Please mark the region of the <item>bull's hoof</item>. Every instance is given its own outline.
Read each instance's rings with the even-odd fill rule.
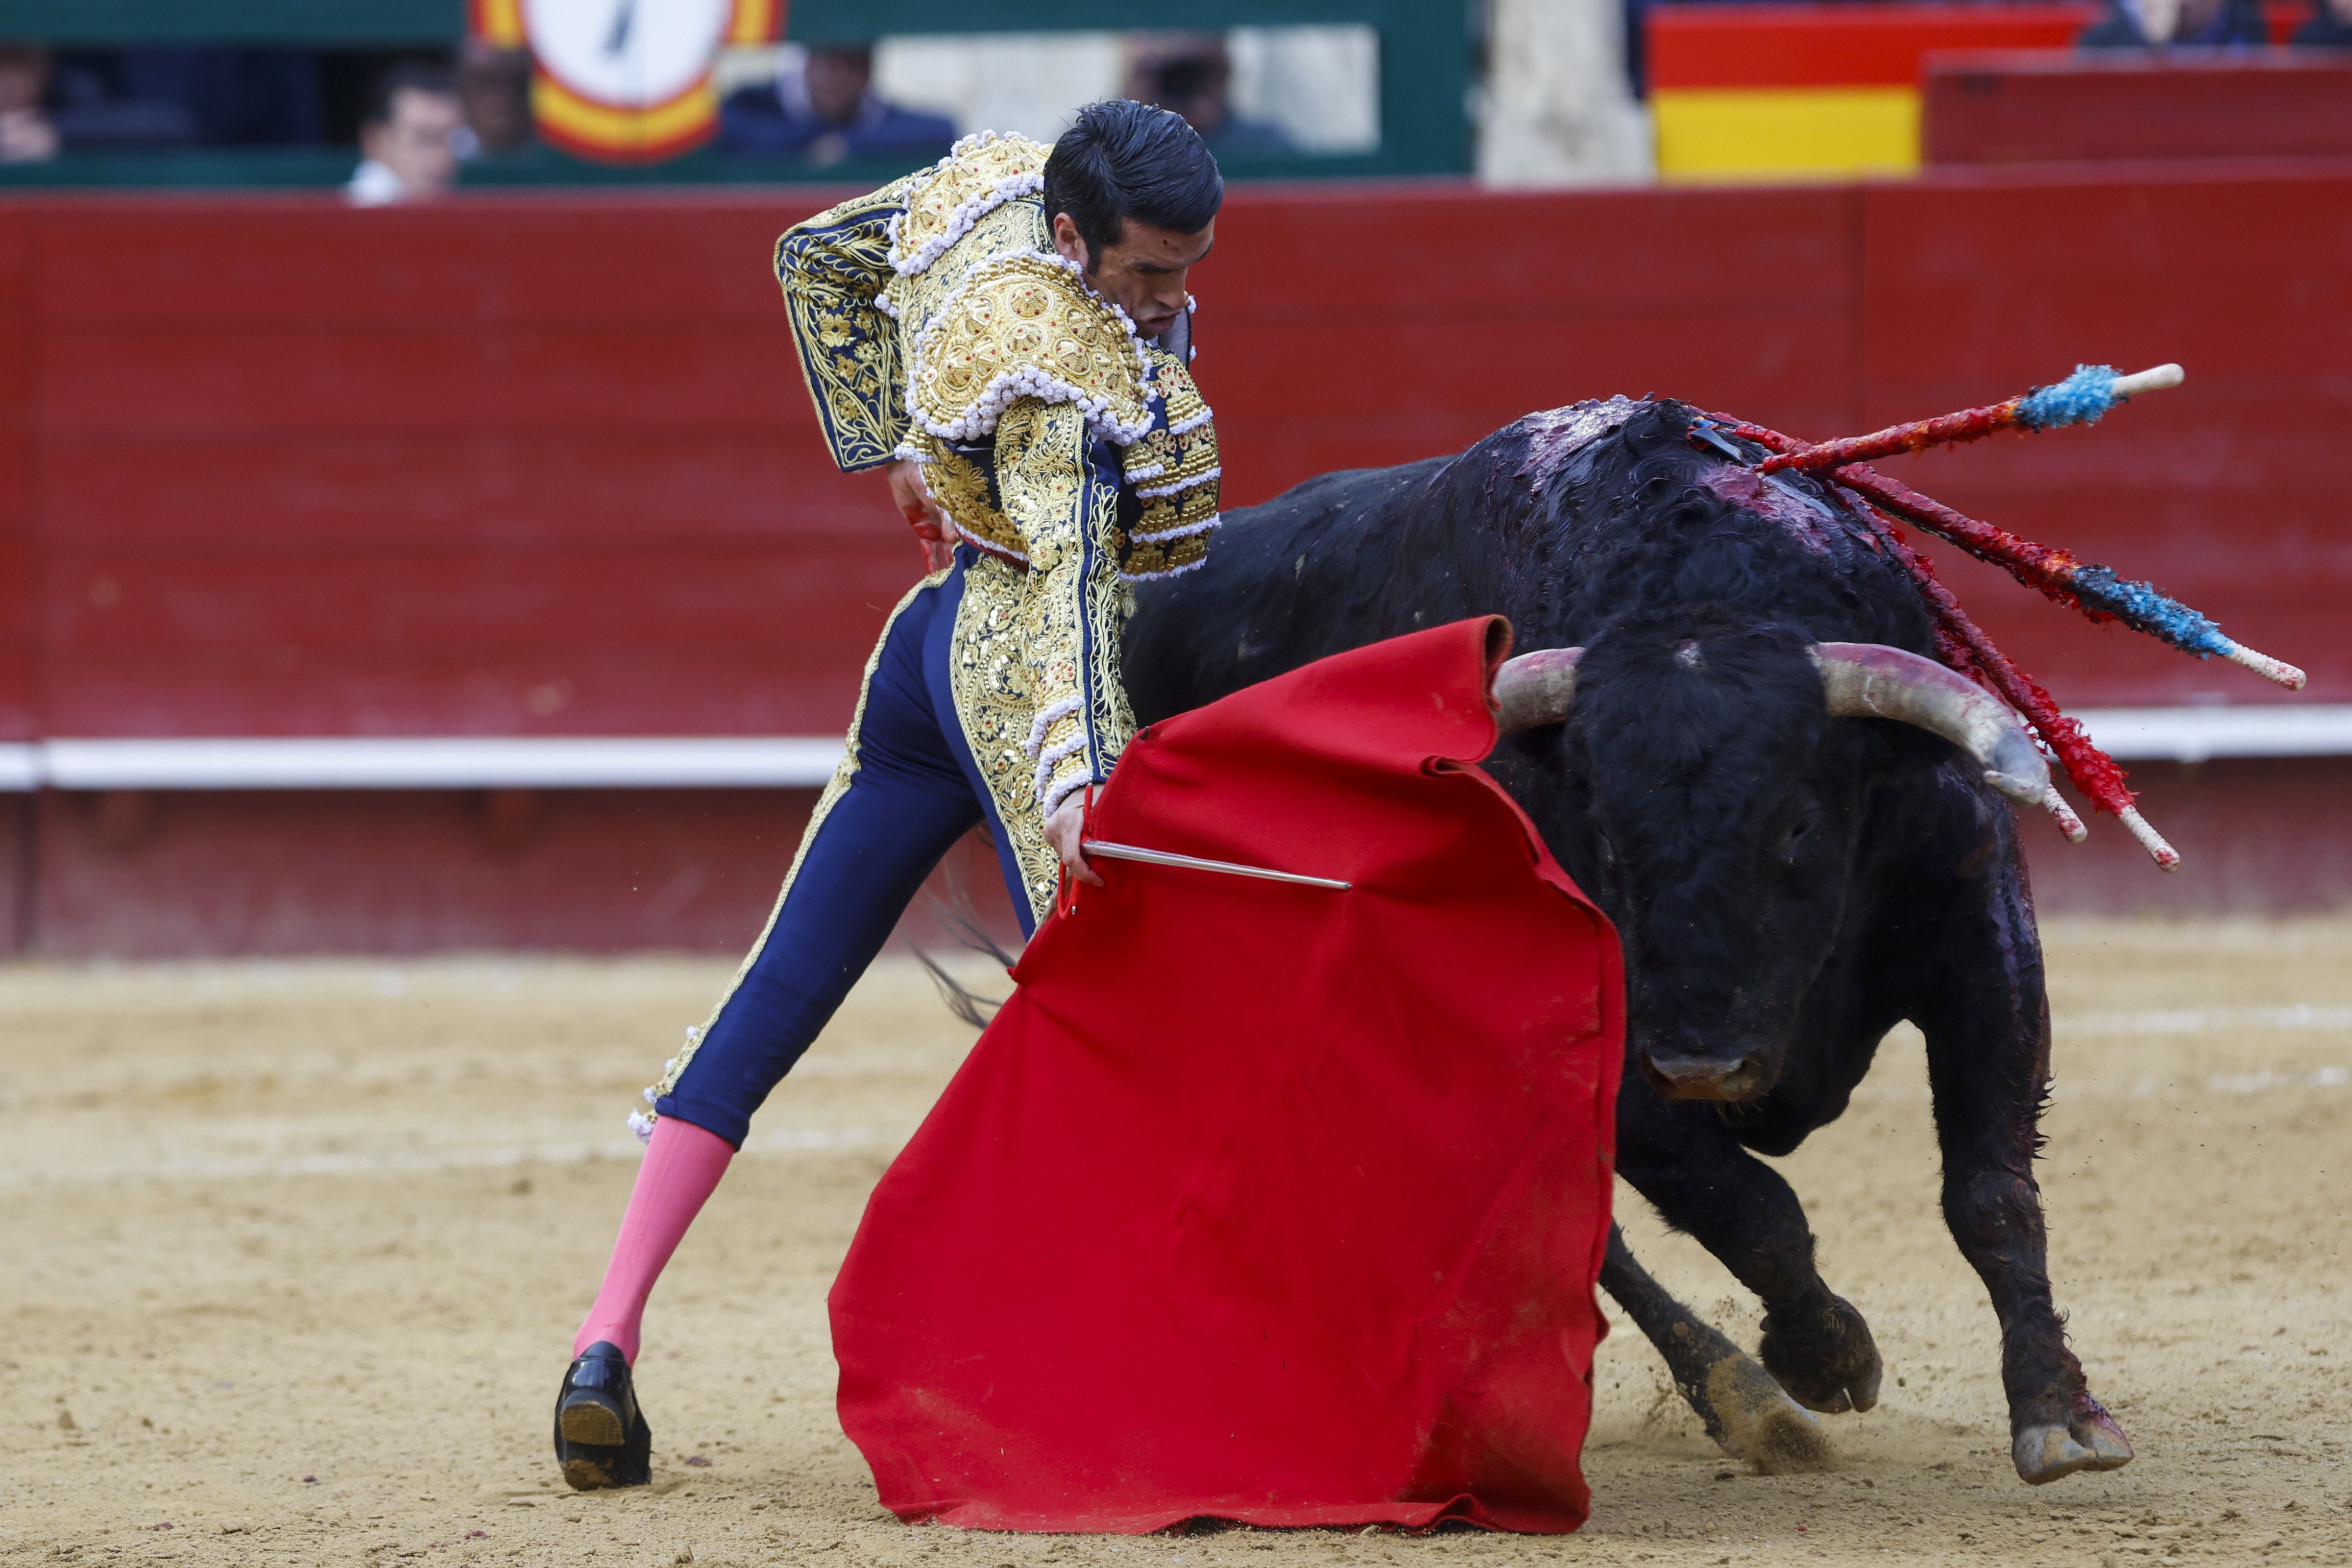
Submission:
[[[1778,1382],[1751,1358],[1736,1351],[1719,1358],[1708,1368],[1702,1391],[1712,1436],[1727,1453],[1750,1464],[1760,1474],[1778,1474],[1829,1469],[1836,1464],[1835,1449],[1812,1416],[1794,1403]]]
[[[1842,1298],[1824,1292],[1818,1302],[1785,1312],[1777,1309],[1768,1312],[1763,1327],[1761,1355],[1764,1365],[1795,1400],[1811,1410],[1831,1414],[1870,1410],[1877,1403],[1883,1366],[1865,1321],[1855,1308]]]
[[[2087,1392],[2077,1398],[2070,1423],[2031,1425],[2019,1431],[2012,1444],[2012,1458],[2020,1478],[2029,1484],[2042,1485],[2083,1470],[2113,1470],[2131,1461],[2135,1451],[2115,1418]]]

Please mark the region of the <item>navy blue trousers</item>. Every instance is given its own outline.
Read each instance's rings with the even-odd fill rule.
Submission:
[[[656,1102],[656,1113],[700,1126],[740,1148],[752,1113],[814,1039],[878,951],[927,876],[959,837],[986,820],[1024,934],[1033,921],[1015,860],[955,714],[949,678],[950,638],[971,554],[964,546],[944,580],[919,588],[895,612],[869,665],[859,716],[846,740],[853,770],[846,788],[819,805],[770,924],[670,1091]]]

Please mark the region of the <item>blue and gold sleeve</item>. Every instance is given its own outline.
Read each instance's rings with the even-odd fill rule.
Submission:
[[[888,260],[891,220],[902,212],[908,181],[902,179],[875,193],[840,204],[792,227],[778,240],[773,256],[799,360],[828,447],[841,470],[854,472],[876,467],[888,462],[908,430],[896,323],[877,301],[894,275]]]

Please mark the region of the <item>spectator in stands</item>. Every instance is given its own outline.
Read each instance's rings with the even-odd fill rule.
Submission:
[[[509,152],[529,145],[533,136],[529,97],[531,57],[527,50],[502,48],[479,40],[470,40],[460,54],[457,70],[457,89],[466,126],[477,151],[491,153]]]
[[[824,167],[848,159],[889,160],[911,165],[946,155],[956,137],[950,120],[890,104],[872,92],[872,48],[860,46],[810,48],[803,68],[783,71],[772,84],[749,86],[730,96],[722,106],[719,147],[730,152],[793,154],[812,164]]]
[[[346,199],[353,205],[373,206],[431,201],[446,194],[456,183],[457,162],[457,140],[464,122],[455,84],[447,68],[422,62],[404,62],[390,68],[380,80],[361,130],[362,163],[345,188]]]
[[[48,98],[51,116],[64,142],[78,149],[191,144],[200,140],[196,117],[186,104],[166,99],[132,98],[125,78],[126,54],[120,51],[66,51],[54,60]]]
[[[302,49],[176,47],[115,50],[63,51],[54,62],[50,110],[68,147],[188,145],[303,145],[319,143],[324,133],[323,84],[318,54]]]
[[[2315,15],[2292,36],[2290,42],[2294,47],[2313,47],[2352,48],[2352,0],[2315,0]]]
[[[1223,37],[1216,34],[1138,34],[1128,38],[1125,97],[1173,111],[1185,120],[1217,157],[1286,154],[1296,151],[1286,134],[1273,124],[1247,120],[1234,112],[1230,104],[1231,58]]]
[[[61,140],[45,108],[50,63],[46,50],[27,44],[0,45],[0,163],[18,163],[45,161],[57,156]]]
[[[2268,43],[2267,30],[2258,0],[2109,0],[2109,15],[2087,29],[2077,41],[2083,48],[2147,48],[2160,46],[2206,47],[2233,45],[2260,47]]]

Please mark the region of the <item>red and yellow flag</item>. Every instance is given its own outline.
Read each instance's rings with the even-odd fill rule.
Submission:
[[[646,162],[675,157],[708,141],[718,130],[718,101],[712,72],[719,49],[772,42],[782,36],[787,0],[468,0],[471,36],[501,47],[529,48],[534,60],[532,100],[537,128],[544,140],[584,157],[614,162]]]

